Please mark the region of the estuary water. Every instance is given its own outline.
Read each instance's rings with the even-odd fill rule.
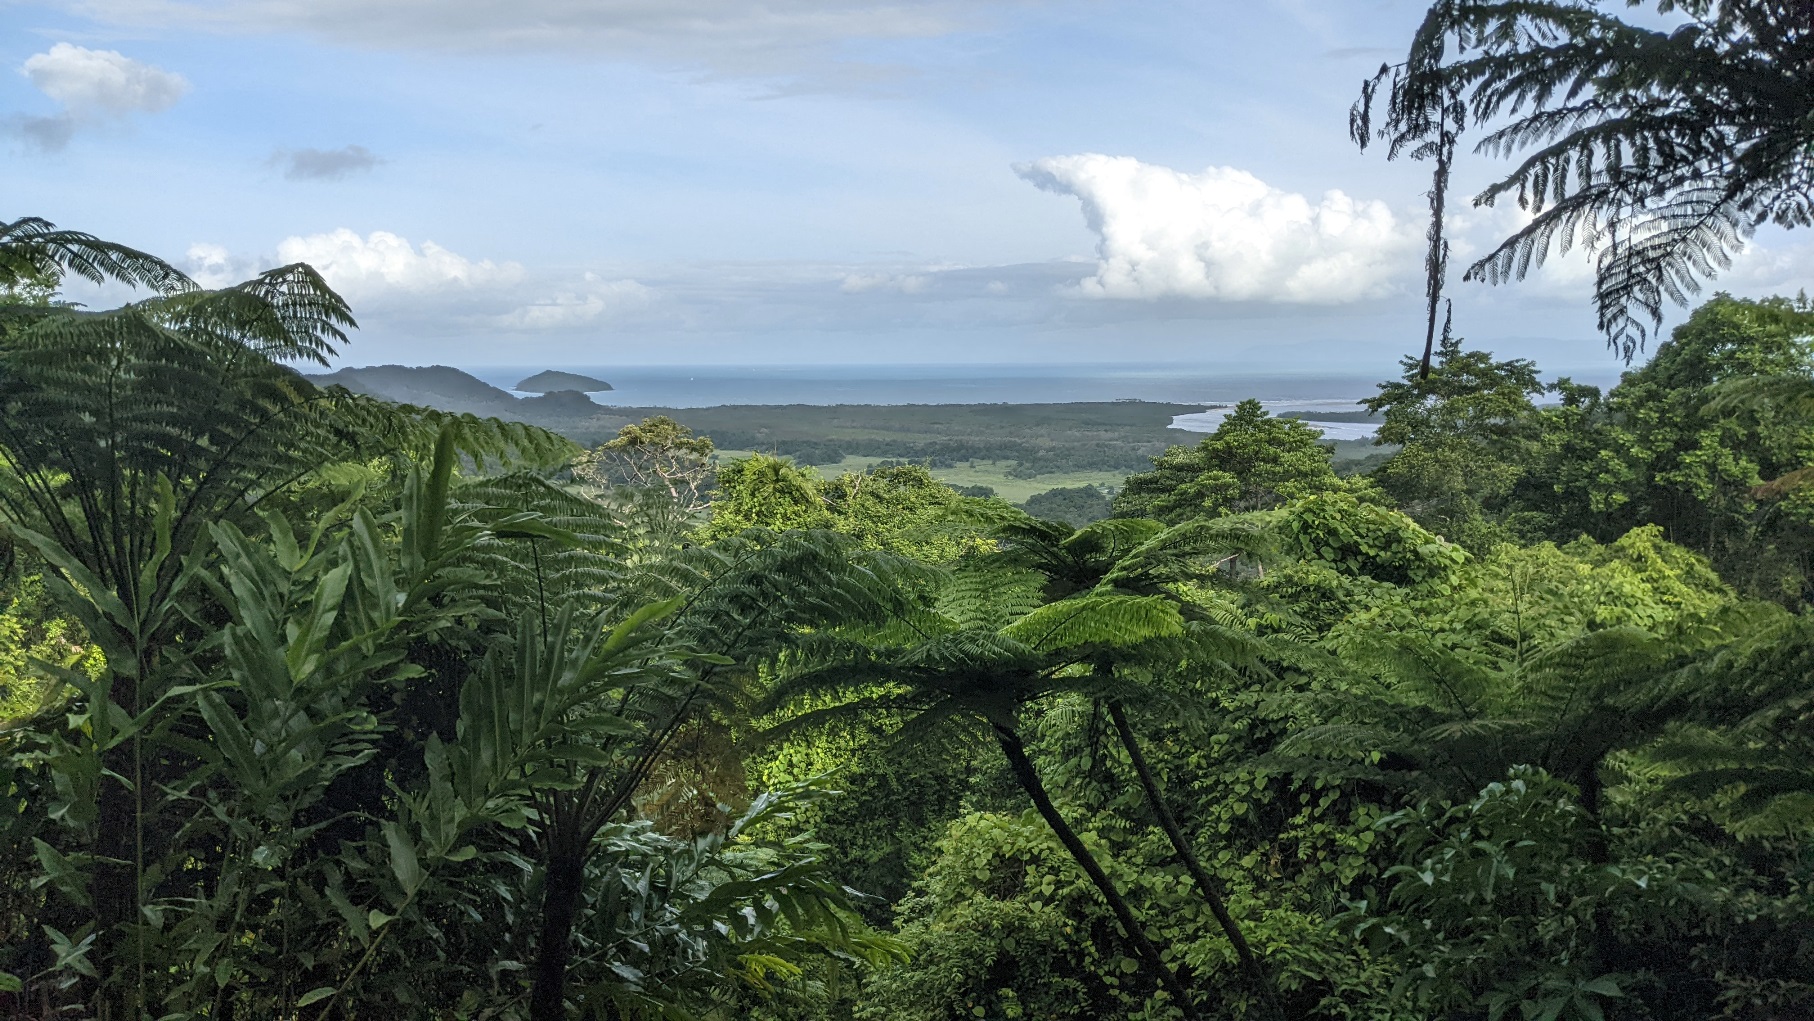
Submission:
[[[1275,415],[1294,413],[1304,422],[1322,431],[1326,440],[1348,440],[1369,439],[1377,433],[1378,423],[1318,420],[1318,413],[1331,414],[1335,413],[1352,414],[1364,411],[1355,400],[1261,399],[1262,406]],[[1232,409],[1223,407],[1174,417],[1171,427],[1192,432],[1212,433]]]
[[[516,382],[549,367],[610,381],[614,389],[589,395],[602,406],[687,408],[726,405],[870,405],[1093,402],[1134,400],[1202,406],[1202,411],[1177,415],[1172,426],[1189,432],[1214,432],[1230,404],[1256,397],[1273,413],[1300,412],[1331,439],[1370,438],[1375,427],[1370,423],[1314,421],[1315,413],[1358,412],[1356,401],[1375,392],[1377,380],[1351,375],[1231,372],[1200,364],[915,365],[647,366],[548,365],[469,367],[471,374],[511,392]]]

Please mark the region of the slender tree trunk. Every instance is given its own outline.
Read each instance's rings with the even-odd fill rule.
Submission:
[[[1607,832],[1601,818],[1602,785],[1599,778],[1597,764],[1590,764],[1578,776],[1570,778],[1575,782],[1579,792],[1578,803],[1589,820],[1583,857],[1591,864],[1601,866],[1609,864],[1611,859],[1611,850]]]
[[[1017,733],[997,723],[994,727],[998,742],[1018,782],[1034,802],[1036,808],[1069,853],[1097,888],[1116,916],[1122,930],[1149,974],[1175,1001],[1185,1018],[1196,1021],[1198,1015],[1188,993],[1179,979],[1164,963],[1158,951],[1136,919],[1131,908],[1097,861],[1053,804]]]
[[[571,939],[583,891],[584,855],[573,849],[557,846],[550,852],[542,902],[542,923],[534,966],[529,1021],[565,1021],[565,979],[571,956]]]
[[[101,978],[96,980],[94,1008],[100,1021],[121,1021],[129,1015],[128,995],[134,971],[128,956],[124,930],[137,912],[132,837],[135,825],[133,793],[120,781],[103,775],[98,799],[95,850],[97,860],[93,872],[93,907],[97,935],[94,963]],[[119,755],[109,754],[102,757],[106,768],[130,777],[131,763]]]
[[[91,887],[96,939],[93,961],[100,976],[94,983],[92,1007],[99,1021],[124,1021],[134,1016],[141,974],[128,954],[127,928],[139,919],[139,856],[135,838],[141,826],[139,797],[124,778],[142,782],[136,759],[137,739],[117,745],[101,753],[103,773],[99,780],[94,851],[96,858]],[[137,678],[115,673],[108,697],[134,716],[139,712],[138,693],[140,681],[146,674],[143,656]],[[91,711],[106,712],[105,704]]]
[[[1449,246],[1444,236],[1446,195],[1453,156],[1454,139],[1449,129],[1446,106],[1439,116],[1436,159],[1429,199],[1432,219],[1426,235],[1429,246],[1426,258],[1426,288],[1427,308],[1426,343],[1420,365],[1418,380],[1427,380],[1431,372],[1433,348],[1437,329],[1437,313],[1446,277]]]
[[[1202,866],[1189,840],[1169,807],[1131,728],[1123,706],[1116,700],[1106,703],[1110,718],[1137,774],[1150,806],[1222,930],[1234,949],[1240,964],[1273,1017],[1282,1021],[1285,1016],[1270,978],[1230,913],[1215,881]]]

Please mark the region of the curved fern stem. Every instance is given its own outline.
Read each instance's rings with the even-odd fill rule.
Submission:
[[[1199,1016],[1187,991],[1175,973],[1166,967],[1158,951],[1138,922],[1125,899],[1074,830],[1070,827],[1051,800],[1018,735],[1012,728],[996,723],[993,727],[999,744],[1019,784],[1033,801],[1037,810],[1066,849],[1096,887],[1115,915],[1125,936],[1132,945],[1145,970],[1174,1000],[1187,1021],[1197,1021]]]
[[[1118,701],[1108,701],[1108,714],[1138,776],[1148,802],[1213,915],[1234,949],[1240,963],[1273,1018],[1284,1021],[1287,1016],[1278,1000],[1274,985],[1263,964],[1254,953],[1218,890],[1218,885],[1202,866],[1188,838],[1167,804],[1129,723],[1123,705]]]

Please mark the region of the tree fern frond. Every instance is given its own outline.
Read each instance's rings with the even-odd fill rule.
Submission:
[[[266,271],[243,283],[215,291],[190,290],[141,303],[145,313],[187,335],[208,337],[243,347],[273,361],[308,361],[325,366],[347,338],[346,330],[356,326],[348,305],[311,266],[299,263]]]
[[[1690,23],[1674,31],[1629,25],[1593,4],[1571,0],[1444,0],[1431,6],[1404,63],[1366,81],[1350,123],[1357,142],[1375,136],[1392,140],[1391,155],[1429,156],[1460,118],[1446,118],[1445,95],[1461,97],[1474,124],[1500,123],[1475,148],[1485,156],[1519,156],[1519,164],[1475,198],[1483,206],[1514,193],[1535,218],[1468,269],[1467,278],[1496,283],[1522,278],[1551,251],[1581,245],[1596,255],[1595,307],[1607,340],[1627,361],[1645,345],[1667,302],[1681,303],[1724,268],[1759,223],[1804,226],[1814,223],[1814,99],[1796,76],[1814,55],[1814,30],[1797,0],[1711,3]],[[1376,126],[1369,115],[1387,81],[1385,123]]]
[[[40,217],[25,217],[9,222],[0,222],[0,287],[70,274],[97,284],[110,280],[163,293],[181,292],[195,286],[186,276],[167,263],[148,254],[77,231],[63,230]]]
[[[1162,597],[1091,595],[1044,605],[1014,621],[1003,629],[1001,633],[1043,653],[1089,645],[1124,648],[1159,638],[1179,636],[1183,633],[1183,620],[1175,604]]]
[[[939,590],[935,605],[939,613],[949,618],[960,628],[997,629],[1040,606],[1045,580],[1035,572],[982,558],[969,558],[959,563]]]

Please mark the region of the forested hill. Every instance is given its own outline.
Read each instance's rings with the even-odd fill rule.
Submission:
[[[396,402],[442,410],[487,415],[513,417],[520,399],[457,368],[442,365],[408,366],[392,365],[343,368],[333,373],[313,375],[308,378],[319,385],[336,385]]]
[[[587,375],[554,370],[546,370],[518,382],[515,387],[517,391],[525,393],[547,393],[559,391],[598,392],[609,391],[615,389],[610,383]]]
[[[339,385],[353,391],[404,404],[530,423],[581,439],[620,428],[627,420],[618,415],[596,425],[592,420],[606,411],[575,388],[551,388],[535,397],[521,398],[456,368],[439,365],[416,367],[395,364],[341,369],[333,373],[309,376],[318,385]],[[611,389],[608,384],[591,389]]]

